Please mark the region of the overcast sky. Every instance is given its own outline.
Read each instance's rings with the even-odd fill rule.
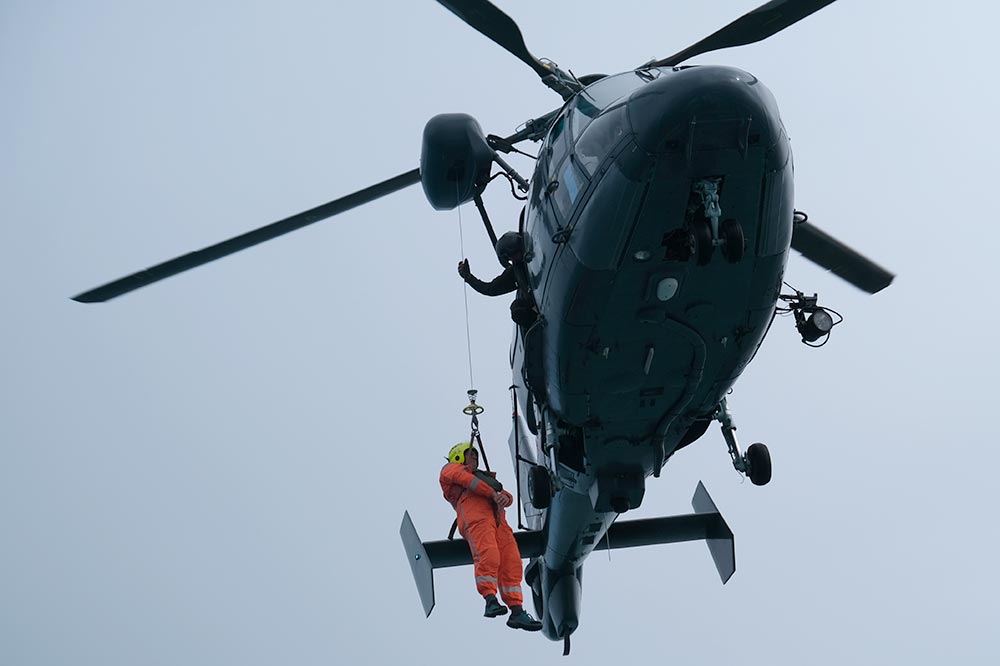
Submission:
[[[437,572],[437,609],[425,620],[397,532],[406,509],[424,540],[444,538],[453,516],[436,483],[445,452],[469,432],[462,410],[468,381],[457,212],[434,212],[418,186],[255,249],[102,305],[77,305],[68,297],[119,276],[316,205],[418,166],[422,125],[435,113],[462,111],[477,116],[486,131],[502,135],[559,103],[527,67],[433,2],[41,2],[2,0],[0,10],[0,279],[5,288],[0,340],[0,663],[11,666],[98,665],[417,663],[470,658],[500,663],[556,663],[562,646],[484,619],[469,568]],[[791,320],[779,320],[730,398],[742,442],[767,441],[774,461],[774,481],[758,489],[733,471],[718,427],[672,460],[631,518],[686,513],[698,479],[704,481],[736,535],[737,573],[722,587],[704,543],[599,553],[586,562],[583,613],[570,660],[577,663],[768,664],[995,664],[1000,653],[996,500],[996,255],[1000,239],[993,202],[998,168],[997,10],[991,2],[840,1],[764,43],[699,57],[693,63],[733,64],[757,75],[775,94],[796,153],[796,203],[816,224],[899,274],[890,289],[870,297],[792,254],[785,279],[847,317],[822,350],[800,345]],[[680,50],[754,7],[759,0],[591,3],[508,0],[498,4],[519,22],[531,51],[579,74],[621,71]],[[510,421],[507,300],[470,296],[473,361],[489,460],[512,485],[506,442]],[[462,209],[466,252],[480,275],[497,268],[473,208]],[[486,194],[497,228],[513,227],[518,206],[499,185]]]

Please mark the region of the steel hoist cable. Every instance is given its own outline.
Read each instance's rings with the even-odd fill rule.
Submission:
[[[471,417],[470,434],[470,444],[479,444],[478,448],[483,460],[484,465],[487,472],[491,471],[488,460],[479,430],[478,416],[484,412],[484,408],[476,403],[477,392],[475,388],[471,344],[471,332],[467,293],[468,293],[468,283],[463,280],[463,294],[465,318],[467,341],[467,348],[470,382],[470,387],[466,393],[470,403],[461,411]],[[461,212],[461,205],[457,206],[461,256],[461,260],[465,262],[464,236]],[[456,182],[456,198],[459,197],[458,185]]]
[[[473,374],[473,367],[471,347],[471,337],[467,294],[468,288],[468,284],[463,278],[463,294],[466,330],[468,359],[470,380],[470,390],[475,386]],[[464,242],[464,237],[461,212],[461,206],[457,206],[458,214],[458,222],[460,242],[461,261],[465,261]]]

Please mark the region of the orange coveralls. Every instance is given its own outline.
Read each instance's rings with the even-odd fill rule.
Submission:
[[[503,602],[510,606],[523,605],[523,595],[520,587],[523,571],[520,553],[512,531],[506,520],[504,512],[492,499],[495,492],[491,486],[468,471],[463,464],[449,462],[441,469],[440,482],[445,499],[456,509],[458,528],[461,535],[468,543],[473,557],[476,586],[480,595],[485,596],[499,593]],[[500,490],[504,494],[514,500],[506,490]]]

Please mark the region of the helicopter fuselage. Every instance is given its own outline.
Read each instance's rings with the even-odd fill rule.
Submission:
[[[673,452],[697,438],[759,347],[774,314],[791,239],[793,220],[793,167],[789,142],[772,94],[749,73],[727,66],[643,69],[600,79],[568,102],[545,138],[531,183],[524,224],[527,272],[540,318],[528,331],[516,330],[511,358],[520,414],[511,442],[525,498],[530,461],[547,466],[555,491],[546,510],[526,509],[529,527],[545,532],[545,555],[529,564],[527,574],[549,639],[570,635],[579,622],[582,564],[618,515],[641,504],[646,477],[657,474]]]
[[[894,275],[794,211],[792,151],[772,94],[751,74],[731,67],[681,65],[698,55],[766,40],[830,4],[835,0],[770,0],[678,52],[616,76],[577,76],[531,54],[515,21],[489,0],[437,0],[451,13],[529,67],[563,102],[562,108],[530,120],[508,137],[486,135],[474,117],[463,113],[437,114],[424,125],[419,167],[291,216],[125,276],[73,297],[81,303],[102,302],[358,207],[420,182],[430,206],[447,211],[474,200],[501,262],[513,259],[518,296],[510,311],[517,324],[511,352],[515,398],[514,426],[510,442],[519,493],[530,530],[515,535],[522,553],[531,560],[525,572],[546,636],[564,640],[564,655],[580,619],[583,560],[595,549],[705,540],[723,583],[735,572],[733,534],[702,483],[692,497],[693,514],[613,523],[619,515],[641,505],[648,476],[658,476],[671,456],[700,437],[718,419],[735,469],[760,486],[771,479],[770,453],[762,442],[740,451],[725,396],[753,358],[782,300],[805,344],[821,347],[838,321],[812,297],[780,293],[789,248],[871,295],[891,285]],[[407,512],[399,531],[426,615],[434,608],[433,570],[472,564],[479,559],[465,541],[422,542]],[[497,166],[529,195],[519,235],[496,238],[481,197]],[[543,140],[530,186],[496,151],[511,152],[522,142]],[[468,413],[476,426],[475,390],[470,388]],[[511,626],[535,630],[538,623],[522,618]]]

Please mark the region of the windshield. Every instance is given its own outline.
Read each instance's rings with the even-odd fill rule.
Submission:
[[[574,138],[578,138],[585,128],[603,111],[616,101],[644,84],[646,82],[632,71],[621,74],[607,77],[592,84],[578,95],[570,115],[571,131]]]
[[[597,121],[588,126],[576,144],[575,154],[582,166],[590,176],[594,176],[599,165],[624,135],[626,131],[627,121],[625,117],[625,102],[614,105],[606,110]]]

